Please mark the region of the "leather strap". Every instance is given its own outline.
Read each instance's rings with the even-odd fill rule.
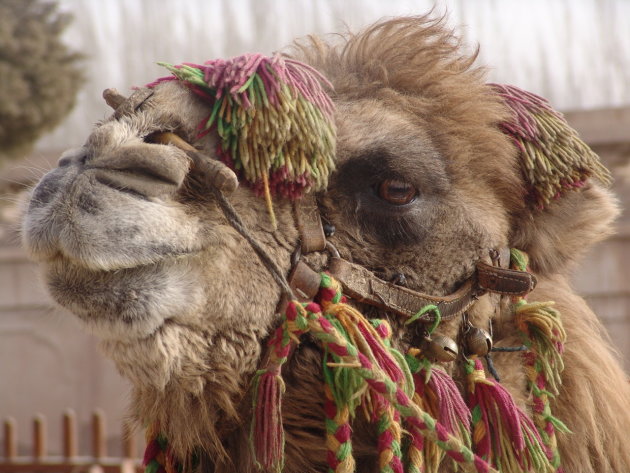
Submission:
[[[487,264],[482,262],[477,262],[477,283],[480,288],[494,293],[498,293],[504,295],[518,296],[527,294],[533,290],[537,282],[535,276],[527,272],[496,267]]]
[[[312,269],[303,261],[299,260],[294,266],[291,271],[288,278],[289,284],[295,295],[300,302],[307,302],[312,301],[319,291],[321,280],[320,274]]]
[[[369,271],[363,267],[339,258],[331,258],[329,271],[342,285],[345,293],[357,301],[365,303],[394,312],[405,317],[410,317],[414,315],[427,305],[437,305],[443,320],[449,320],[466,311],[484,291],[477,288],[474,277],[469,279],[453,294],[444,297],[427,295],[377,278]],[[426,313],[419,321],[429,322],[435,319],[431,313]]]
[[[431,296],[380,279],[364,267],[334,255],[330,258],[328,270],[332,276],[340,282],[346,295],[357,301],[387,310],[408,318],[413,316],[428,305],[438,306],[442,320],[453,319],[469,309],[479,297],[487,292],[513,296],[525,295],[535,287],[536,279],[531,273],[508,269],[510,258],[508,248],[489,252],[492,265],[481,261],[477,263],[475,272],[458,290],[447,296]],[[309,195],[294,204],[295,217],[300,235],[302,254],[326,249],[326,238],[323,231],[319,212],[314,196]],[[320,279],[319,274],[299,259],[289,275],[288,282],[294,292],[302,302],[312,300],[319,288]],[[419,322],[432,322],[435,318],[434,314],[430,312],[419,318]]]
[[[363,267],[339,258],[332,257],[330,262],[329,271],[342,285],[346,294],[356,300],[365,303],[394,312],[405,317],[410,317],[414,315],[427,305],[437,305],[443,320],[449,320],[465,312],[479,297],[487,292],[491,292],[506,295],[525,295],[534,288],[536,281],[530,273],[495,267],[479,261],[476,265],[476,271],[458,290],[447,296],[433,296],[421,293],[380,279]],[[429,322],[435,319],[431,313],[427,313],[418,320]]]
[[[300,236],[302,254],[319,251],[323,251],[326,246],[326,240],[321,221],[319,210],[314,196],[309,194],[298,200],[294,204],[294,210],[295,218]]]

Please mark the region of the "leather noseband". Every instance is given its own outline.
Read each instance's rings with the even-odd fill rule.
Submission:
[[[364,267],[341,258],[336,250],[326,239],[322,226],[319,210],[314,196],[308,194],[294,205],[295,216],[300,237],[301,247],[301,254],[331,250],[327,271],[342,284],[344,294],[357,301],[390,311],[407,318],[413,316],[428,305],[438,306],[442,320],[452,319],[468,310],[480,296],[488,292],[512,296],[523,296],[535,288],[536,280],[532,274],[503,267],[509,265],[509,249],[501,251],[489,250],[492,265],[481,261],[476,262],[474,273],[452,294],[445,296],[431,296],[381,279]],[[319,288],[320,277],[318,272],[312,269],[300,258],[294,264],[288,278],[289,284],[297,297],[303,301],[312,300]],[[423,315],[418,321],[431,322],[435,317],[432,312]]]

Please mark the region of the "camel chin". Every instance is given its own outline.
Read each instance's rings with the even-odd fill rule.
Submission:
[[[150,337],[168,321],[185,320],[187,315],[198,313],[206,299],[198,283],[200,273],[194,261],[184,258],[166,258],[156,263],[110,271],[94,270],[78,265],[63,257],[59,257],[45,263],[45,279],[51,295],[62,306],[69,310],[83,322],[87,330],[102,339],[129,340]]]

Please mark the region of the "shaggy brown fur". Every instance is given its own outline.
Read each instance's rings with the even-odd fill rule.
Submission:
[[[297,47],[296,55],[310,62],[334,83],[338,134],[337,169],[326,192],[317,195],[323,218],[338,228],[331,240],[345,258],[361,264],[385,278],[402,272],[411,288],[436,294],[450,293],[473,272],[474,264],[492,248],[514,246],[529,252],[540,283],[528,300],[556,300],[568,333],[562,391],[553,408],[573,432],[558,437],[566,472],[583,473],[630,472],[630,453],[624,444],[630,422],[630,388],[594,314],[568,285],[568,271],[583,250],[610,232],[610,224],[617,212],[614,199],[595,182],[560,198],[544,211],[535,210],[525,201],[526,185],[518,170],[516,150],[497,126],[508,115],[502,103],[483,82],[483,72],[470,67],[474,58],[461,56],[457,40],[437,21],[424,17],[388,20],[332,46],[316,38]],[[84,147],[68,154],[36,188],[24,224],[25,244],[35,259],[41,260],[52,295],[104,338],[104,348],[135,386],[133,411],[139,422],[158,421],[178,455],[201,450],[201,470],[255,472],[247,444],[250,413],[249,384],[262,356],[261,344],[274,324],[279,290],[247,243],[228,224],[210,194],[189,170],[185,156],[176,148],[142,142],[155,130],[173,130],[192,141],[195,126],[207,113],[205,106],[177,82],[160,84],[153,97],[132,116],[100,124]],[[322,408],[321,353],[307,338],[286,366],[284,416],[287,439],[285,473],[326,471]],[[275,201],[279,229],[274,231],[265,217],[264,203],[241,187],[229,198],[250,230],[285,272],[298,239],[289,202]],[[509,302],[485,295],[469,313],[476,326],[486,326],[492,318],[496,345],[516,344]],[[495,357],[505,385],[523,407],[528,403],[521,357],[511,353]],[[359,473],[376,471],[374,430],[359,419],[355,425],[355,451]],[[403,207],[390,206],[373,191],[385,178],[409,182],[419,190],[415,201]],[[395,316],[361,306],[368,313],[392,319],[396,344],[405,349],[411,337]],[[440,326],[441,333],[457,335],[458,319]],[[196,144],[210,154],[216,148],[213,136]],[[308,260],[315,269],[323,268],[323,255],[313,255]]]

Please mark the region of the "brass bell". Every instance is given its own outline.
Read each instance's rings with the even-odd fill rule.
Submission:
[[[433,361],[448,362],[452,362],[457,358],[458,352],[458,348],[456,342],[450,338],[445,336],[437,335],[430,340],[425,348],[425,353],[427,358]]]
[[[471,327],[465,334],[463,344],[467,355],[476,355],[480,357],[486,356],[491,351],[493,343],[492,338],[488,332],[482,329],[475,327]]]

